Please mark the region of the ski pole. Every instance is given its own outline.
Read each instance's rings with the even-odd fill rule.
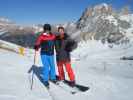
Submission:
[[[37,52],[35,49],[34,60],[34,66],[36,64],[36,60]]]
[[[36,59],[37,53],[35,49],[34,59],[34,63],[32,67],[33,67],[32,77],[31,84],[31,89],[32,91],[34,80],[34,67],[36,63]]]

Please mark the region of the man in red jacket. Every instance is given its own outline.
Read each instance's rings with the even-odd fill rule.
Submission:
[[[42,76],[43,80],[44,85],[48,87],[49,85],[48,79],[49,81],[49,79],[54,82],[56,82],[55,66],[54,59],[54,53],[55,39],[55,35],[51,33],[51,26],[49,24],[45,24],[43,28],[44,28],[44,32],[40,34],[38,38],[37,39],[36,44],[35,42],[35,47],[36,53],[39,49],[40,48],[41,48],[40,55],[41,53],[41,58],[43,66],[43,73],[42,71],[43,77]]]

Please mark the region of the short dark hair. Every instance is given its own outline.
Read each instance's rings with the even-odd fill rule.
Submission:
[[[44,24],[43,28],[45,32],[46,31],[51,31],[51,25],[49,24]]]
[[[63,26],[59,26],[58,28],[58,32],[60,29],[65,30]]]

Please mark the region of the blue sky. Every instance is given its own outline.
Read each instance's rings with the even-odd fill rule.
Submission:
[[[0,16],[9,18],[10,19],[16,22],[16,23],[25,25],[27,24],[31,24],[36,23],[34,24],[45,23],[52,23],[50,24],[63,23],[69,21],[76,21],[80,17],[82,13],[85,9],[85,8],[89,6],[93,6],[100,3],[106,3],[110,4],[114,7],[118,9],[126,5],[129,5],[133,12],[133,0],[0,0]]]

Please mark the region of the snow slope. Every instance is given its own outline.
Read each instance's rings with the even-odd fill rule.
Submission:
[[[85,42],[86,41],[82,41],[78,44],[78,48],[72,52],[72,56],[75,58],[80,59],[101,59],[105,60],[108,59],[106,60],[111,59],[119,59],[123,56],[132,56],[133,54],[132,52],[133,48],[133,40],[131,39],[129,43],[125,44],[115,45],[106,43],[104,44],[100,42],[102,41],[90,40],[89,40]],[[83,52],[84,51],[86,52]]]
[[[34,74],[33,88],[32,90],[30,89],[31,85],[31,79],[32,73],[28,75],[28,71],[31,67],[33,63],[33,58],[31,55],[30,57],[26,56],[22,56],[13,52],[0,49],[0,62],[1,66],[0,71],[0,100],[132,100],[133,98],[133,85],[132,87],[133,81],[133,62],[131,61],[123,61],[118,59],[124,51],[126,50],[121,47],[117,47],[113,49],[110,49],[105,46],[103,46],[99,43],[97,43],[93,41],[89,45],[85,47],[80,45],[78,49],[72,53],[73,58],[74,57],[79,57],[79,53],[80,55],[80,61],[72,60],[72,65],[74,70],[76,74],[76,79],[77,83],[82,84],[83,84],[90,87],[90,88],[91,89],[84,93],[78,93],[74,95],[71,95],[71,94],[52,84],[50,84],[51,88],[50,87],[50,91],[53,96],[53,98],[51,98],[49,94],[38,78]],[[132,47],[129,47],[128,50],[130,52],[126,53],[132,55]],[[87,52],[88,55],[85,59],[83,52],[83,51]],[[121,50],[120,53],[117,51]],[[85,43],[83,44],[81,45],[85,45]],[[113,57],[109,57],[113,55]],[[40,64],[37,65],[40,66]]]

